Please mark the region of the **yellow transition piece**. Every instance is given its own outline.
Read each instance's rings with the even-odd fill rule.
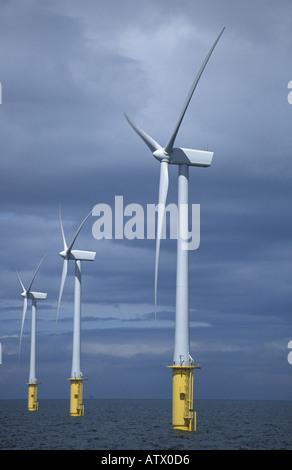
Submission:
[[[175,366],[168,366],[173,369],[173,379],[172,402],[172,421],[173,429],[187,431],[196,431],[196,414],[193,409],[193,372],[196,367],[192,365],[184,366]]]
[[[31,411],[36,411],[38,410],[37,393],[37,383],[28,383],[28,410]]]
[[[82,402],[83,400],[83,382],[84,378],[70,378],[71,383],[70,390],[70,415],[73,416],[83,416],[84,414],[84,406]]]

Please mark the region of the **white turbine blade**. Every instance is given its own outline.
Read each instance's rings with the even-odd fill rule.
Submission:
[[[16,270],[17,277],[20,285],[23,291],[23,293],[26,293],[26,290],[23,284],[17,271]]]
[[[34,274],[30,284],[27,290],[27,293],[31,291],[30,290],[31,288],[37,273],[42,263],[46,256],[46,254],[42,259],[37,268]]]
[[[167,198],[168,188],[169,184],[168,167],[168,162],[160,162],[160,177],[159,186],[158,209],[157,232],[156,244],[155,265],[155,321],[156,319],[156,313],[157,291],[158,269],[159,258],[160,244],[162,233],[165,212],[165,206]]]
[[[219,40],[225,29],[225,27],[224,27],[211,48],[202,65],[193,83],[185,102],[180,115],[179,119],[172,135],[168,143],[167,144],[164,149],[167,154],[171,153],[175,140],[176,137],[184,116],[186,111],[194,92],[197,85],[205,68],[210,57]]]
[[[20,336],[19,350],[19,354],[20,356],[21,347],[22,337],[24,325],[25,318],[27,310],[27,297],[25,297],[24,300],[23,312],[22,316],[22,320]]]
[[[66,278],[67,274],[68,266],[68,260],[66,259],[64,259],[62,273],[60,288],[58,303],[56,319],[56,327],[57,329],[57,325],[59,312],[61,301],[63,291]]]
[[[92,209],[82,222],[79,227],[75,235],[71,244],[67,250],[68,254],[71,251],[76,240],[79,233],[86,221],[92,213]]]
[[[64,251],[67,251],[68,248],[67,245],[64,232],[63,227],[61,213],[61,204],[59,207],[59,216],[61,229],[63,241]]]
[[[124,113],[125,116],[129,123],[135,131],[141,138],[146,144],[152,152],[152,153],[157,150],[162,149],[162,148],[156,141],[140,128]]]

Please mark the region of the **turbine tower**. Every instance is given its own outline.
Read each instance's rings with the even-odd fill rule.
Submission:
[[[24,285],[21,280],[18,272],[16,272],[18,280],[22,289],[21,295],[24,299],[24,303],[23,310],[20,336],[19,353],[19,357],[20,355],[22,338],[24,324],[27,308],[28,299],[32,299],[31,336],[30,361],[30,366],[28,388],[28,411],[38,411],[37,392],[37,386],[39,382],[36,377],[36,339],[37,307],[37,300],[45,300],[47,296],[47,293],[39,292],[35,292],[31,291],[32,285],[39,269],[45,257],[44,257],[39,264],[29,285],[28,289],[25,289]]]
[[[59,296],[57,311],[56,324],[57,326],[58,317],[62,295],[67,273],[69,260],[75,260],[75,273],[74,296],[74,310],[73,333],[73,344],[72,361],[71,378],[69,379],[71,383],[70,390],[70,416],[80,416],[84,414],[83,395],[83,380],[85,380],[81,371],[81,261],[94,261],[96,253],[94,252],[75,250],[72,249],[80,231],[88,218],[91,215],[92,211],[88,214],[79,227],[69,247],[67,245],[64,233],[60,208],[59,213],[62,236],[63,240],[64,250],[60,252],[60,256],[64,259]]]
[[[153,155],[160,163],[160,178],[159,185],[157,230],[155,264],[155,317],[156,315],[158,267],[160,244],[165,213],[165,207],[169,183],[168,168],[170,164],[178,165],[178,227],[177,250],[176,297],[175,331],[173,365],[169,367],[173,368],[172,405],[172,420],[173,428],[188,431],[195,429],[195,414],[193,410],[193,372],[196,367],[190,354],[189,321],[188,250],[184,246],[186,239],[184,234],[188,233],[188,217],[186,209],[188,202],[189,166],[206,167],[210,166],[213,158],[213,152],[182,148],[174,148],[174,143],[181,124],[196,87],[211,55],[225,29],[223,28],[206,57],[194,81],[184,104],[176,126],[167,144],[164,148],[139,127],[125,114],[126,118],[135,131],[150,149]]]

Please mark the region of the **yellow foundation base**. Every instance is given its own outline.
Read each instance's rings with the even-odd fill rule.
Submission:
[[[37,393],[37,383],[28,383],[28,410],[31,411],[36,411],[38,410]]]
[[[83,400],[83,382],[84,378],[70,378],[71,383],[70,390],[70,415],[74,417],[77,416],[83,416],[84,414],[84,406],[82,402]]]
[[[194,369],[199,367],[188,365],[190,366],[168,366],[173,369],[173,382],[172,405],[172,421],[173,429],[185,431],[196,431],[196,414],[193,409],[193,373]]]

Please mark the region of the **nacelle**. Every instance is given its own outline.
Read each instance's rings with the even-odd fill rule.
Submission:
[[[29,292],[28,297],[33,299],[40,300],[45,300],[47,297],[47,293],[39,292]]]
[[[69,258],[72,259],[84,261],[94,261],[96,254],[95,252],[84,251],[78,250],[72,250],[69,255]]]
[[[211,165],[214,153],[212,152],[192,149],[180,148],[174,148],[172,152],[170,164],[186,164],[192,166],[207,167]]]

